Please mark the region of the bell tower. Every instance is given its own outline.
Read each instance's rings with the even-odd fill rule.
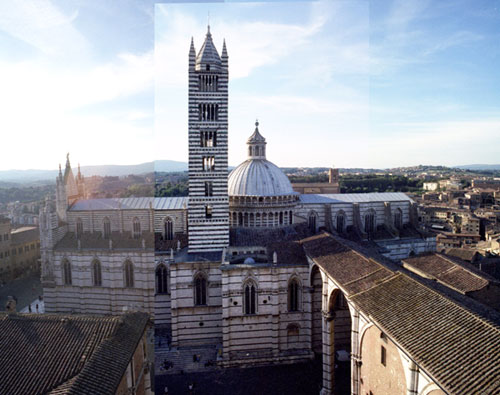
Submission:
[[[209,25],[205,40],[197,55],[192,38],[189,55],[189,123],[189,188],[188,221],[189,252],[199,252],[220,251],[229,245],[229,210],[227,182],[228,178],[228,57],[224,40],[221,57],[213,43]]]

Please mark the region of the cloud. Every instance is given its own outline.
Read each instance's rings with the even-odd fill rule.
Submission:
[[[252,107],[265,107],[272,111],[276,111],[282,114],[306,116],[318,114],[325,114],[333,117],[342,114],[353,114],[363,112],[367,112],[369,109],[367,96],[364,99],[360,97],[357,101],[351,100],[335,100],[331,98],[324,99],[313,97],[284,95],[268,96],[263,95],[259,96],[236,97],[244,109],[249,107],[240,102],[248,102]]]
[[[45,54],[52,55],[61,55],[68,56],[73,55],[84,56],[88,54],[89,44],[85,37],[73,26],[73,22],[78,16],[78,12],[76,11],[69,15],[64,14],[48,0],[4,0],[0,2],[0,30],[2,30],[11,36],[24,42],[36,48]]]
[[[457,31],[448,36],[440,40],[436,40],[434,44],[423,51],[423,55],[427,56],[454,47],[472,43],[483,39],[482,35],[473,32],[467,31]]]
[[[79,109],[87,106],[137,94],[151,88],[153,83],[153,59],[151,51],[141,55],[123,54],[117,57],[114,61],[88,68],[76,69],[57,68],[40,62],[18,62],[14,63],[0,62],[0,84],[4,93],[0,96],[0,104],[8,114],[43,113],[47,112],[52,113]]]
[[[237,79],[249,76],[255,69],[267,65],[276,64],[283,58],[294,53],[297,48],[306,45],[315,34],[319,32],[325,22],[325,17],[318,16],[306,25],[258,21],[249,22],[240,20],[236,18],[230,21],[222,20],[216,25],[216,35],[215,44],[220,53],[222,46],[222,37],[227,37],[227,45],[231,66],[230,79]],[[198,52],[201,47],[206,33],[205,26],[192,16],[170,5],[157,5],[158,14],[157,21],[158,27],[155,49],[155,60],[159,78],[158,83],[173,84],[183,83],[186,78],[187,64],[187,53],[192,35],[195,39],[195,47]]]

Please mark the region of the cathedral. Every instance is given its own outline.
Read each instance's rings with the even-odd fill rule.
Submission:
[[[257,122],[249,131],[246,160],[228,174],[228,93],[229,54],[224,40],[220,56],[209,29],[198,53],[192,39],[189,51],[188,135],[189,139],[189,197],[154,197],[86,199],[83,176],[73,174],[68,156],[64,173],[60,169],[55,203],[48,200],[40,215],[42,266],[42,279],[46,312],[89,314],[119,314],[128,310],[147,311],[154,317],[160,360],[175,361],[172,372],[208,369],[211,364],[220,367],[241,367],[310,361],[317,355],[323,358],[323,394],[335,393],[335,359],[348,354],[352,393],[368,393],[385,385],[399,386],[413,394],[448,394],[447,381],[435,373],[433,365],[422,363],[417,352],[404,342],[408,335],[389,328],[382,313],[370,304],[370,294],[389,284],[395,285],[387,291],[385,306],[390,309],[398,296],[390,297],[391,292],[409,292],[420,289],[419,298],[432,293],[407,274],[399,271],[397,262],[408,257],[435,250],[435,239],[417,230],[416,203],[403,193],[327,194],[302,194],[295,192],[287,176],[266,155],[267,143],[273,144],[272,132]],[[387,384],[382,373],[373,374],[363,338],[384,349],[383,364],[397,364],[398,379]],[[434,295],[437,308],[447,309],[461,319],[459,307],[451,307]],[[157,373],[165,367],[156,365]]]

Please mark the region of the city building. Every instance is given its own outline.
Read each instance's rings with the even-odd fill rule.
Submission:
[[[0,217],[0,281],[6,282],[11,280],[24,274],[35,273],[39,271],[40,249],[39,228],[35,226],[26,226],[18,228],[12,228],[11,222],[10,218]]]

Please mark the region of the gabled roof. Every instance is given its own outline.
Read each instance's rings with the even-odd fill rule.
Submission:
[[[407,201],[412,202],[414,201],[403,192],[382,192],[380,193],[364,193],[342,194],[304,194],[300,196],[301,203],[309,204],[320,203],[357,203],[380,202],[396,202]]]
[[[357,293],[367,289],[395,274],[393,272],[373,259],[358,252],[341,243],[326,233],[322,233],[302,240],[301,242],[307,255],[327,273],[331,273],[340,286],[348,293],[348,295]]]
[[[94,199],[80,200],[74,203],[68,211],[95,211],[118,210],[142,210],[152,208],[156,210],[182,210],[187,208],[188,197],[140,197],[136,198],[112,198]]]
[[[500,394],[500,327],[484,319],[426,286],[404,274],[399,273],[394,276],[362,293],[352,296],[351,300],[383,330],[392,339],[406,351],[417,364],[429,374],[449,394]]]
[[[71,394],[114,394],[116,391],[129,362],[143,335],[150,317],[144,313],[128,313],[121,316],[101,316],[38,314],[12,314],[0,313],[0,369],[1,373],[0,384],[0,394],[38,394],[42,393]]]
[[[347,298],[365,315],[383,331],[400,347],[440,386],[449,394],[487,394],[500,393],[500,327],[497,320],[489,315],[495,311],[476,308],[447,296],[448,295],[395,269],[394,270],[328,234],[325,233],[301,240],[307,256],[322,268],[346,293]]]
[[[468,292],[476,291],[487,287],[493,279],[488,275],[481,273],[470,264],[463,262],[461,264],[447,257],[437,253],[432,253],[404,259],[402,262],[406,268],[428,278],[442,282],[443,284],[464,294]]]

